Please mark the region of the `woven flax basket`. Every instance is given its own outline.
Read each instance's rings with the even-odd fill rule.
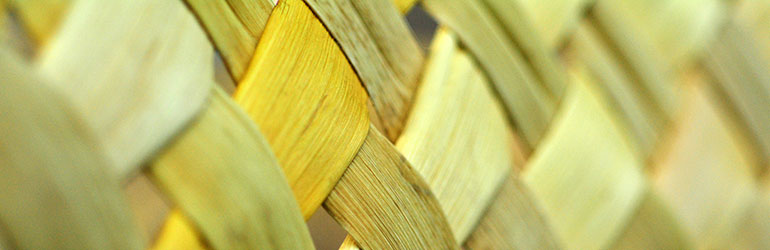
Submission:
[[[770,249],[770,57],[770,0],[139,0],[0,0],[0,249],[588,249]]]

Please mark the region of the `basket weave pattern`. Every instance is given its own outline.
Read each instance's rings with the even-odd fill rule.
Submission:
[[[223,0],[0,0],[0,249],[314,249],[306,221],[322,207],[348,234],[340,249],[770,249],[770,83],[770,1],[676,0],[669,1],[557,0]],[[424,9],[438,24],[428,49],[420,45],[405,15]]]

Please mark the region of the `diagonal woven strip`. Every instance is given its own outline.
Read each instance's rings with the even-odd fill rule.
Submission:
[[[137,230],[129,217],[125,200],[120,193],[117,181],[109,172],[109,166],[99,150],[93,148],[94,136],[86,129],[83,121],[77,119],[71,104],[53,90],[12,52],[0,49],[0,72],[2,77],[0,109],[6,122],[2,123],[3,138],[2,151],[2,187],[0,215],[3,227],[3,245],[7,247],[30,249],[58,246],[65,248],[116,248],[139,249],[143,244]],[[23,109],[14,108],[20,101],[28,105]],[[35,119],[39,115],[46,115],[44,120]]]
[[[323,240],[305,224],[322,207],[338,225],[349,235],[332,243],[348,249],[770,249],[770,109],[770,2],[765,0],[627,0],[277,0],[0,0],[0,249],[314,249]],[[438,25],[433,34],[420,34],[412,17],[426,12]],[[419,42],[418,36],[432,36],[429,49]]]

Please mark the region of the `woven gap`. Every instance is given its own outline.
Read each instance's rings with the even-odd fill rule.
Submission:
[[[173,202],[167,200],[158,187],[143,173],[128,181],[123,188],[135,219],[138,224],[151,242],[154,242],[166,220]]]
[[[233,78],[226,66],[226,64],[223,59],[220,52],[217,50],[215,50],[215,54],[213,59],[214,61],[214,68],[215,66],[214,75],[215,81],[228,95],[232,95],[235,91],[237,83]]]
[[[407,13],[406,18],[408,24],[412,30],[420,47],[426,52],[429,48],[435,33],[438,27],[436,20],[426,12],[420,5],[416,5]]]
[[[327,250],[338,249],[344,240],[348,233],[329,215],[325,208],[321,207],[315,212],[307,222],[308,227],[316,249],[321,250]]]

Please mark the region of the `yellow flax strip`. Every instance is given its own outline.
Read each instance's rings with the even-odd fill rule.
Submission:
[[[149,169],[152,177],[189,218],[197,224],[202,236],[216,249],[305,249],[312,248],[310,237],[296,201],[274,156],[267,143],[253,123],[227,95],[218,88],[214,88],[209,105],[190,127],[154,160]]]
[[[301,0],[285,0],[279,2],[269,20],[248,72],[244,77],[234,95],[235,99],[258,125],[274,151],[306,219],[318,208],[339,179],[362,144],[369,128],[366,93],[344,55],[322,24]]]
[[[3,228],[0,237],[6,247],[22,249],[54,249],[58,248],[73,249],[140,249],[145,244],[132,220],[125,198],[111,169],[98,148],[92,146],[99,143],[70,103],[46,83],[28,65],[24,65],[19,57],[0,47],[0,111],[4,119],[0,126],[0,166],[0,218]]]
[[[115,167],[114,172],[122,178],[136,171],[138,166],[150,156],[197,113],[203,105],[210,90],[213,78],[212,49],[199,25],[183,3],[176,1],[137,0],[133,1],[79,1],[73,5],[57,36],[44,51],[39,61],[42,72],[73,102],[78,110],[84,113],[85,119],[96,131],[97,137],[104,146],[109,162]]]
[[[357,244],[353,238],[349,235],[343,240],[343,241],[339,248],[341,250],[359,250],[361,249]]]
[[[419,1],[417,0],[392,0],[392,1],[395,5],[399,11],[400,13],[405,14]]]
[[[158,237],[152,247],[153,250],[173,250],[177,249],[198,250],[208,249],[207,243],[202,240],[197,231],[188,218],[186,218],[178,208],[174,210],[172,210]]]
[[[361,80],[369,95],[385,130],[385,135],[393,142],[401,132],[411,101],[423,61],[422,54],[404,19],[389,0],[376,0],[366,1],[344,0],[321,1],[315,0],[305,0],[323,22],[338,43]]]
[[[274,5],[271,0],[185,0],[202,23],[213,43],[222,56],[233,78],[237,81],[241,79],[245,73],[251,60],[258,42]]]
[[[329,195],[324,205],[327,210],[350,234],[363,249],[457,249],[458,247],[438,202],[428,186],[420,176],[398,152],[390,142],[374,128],[370,128],[364,144],[339,182]]]

